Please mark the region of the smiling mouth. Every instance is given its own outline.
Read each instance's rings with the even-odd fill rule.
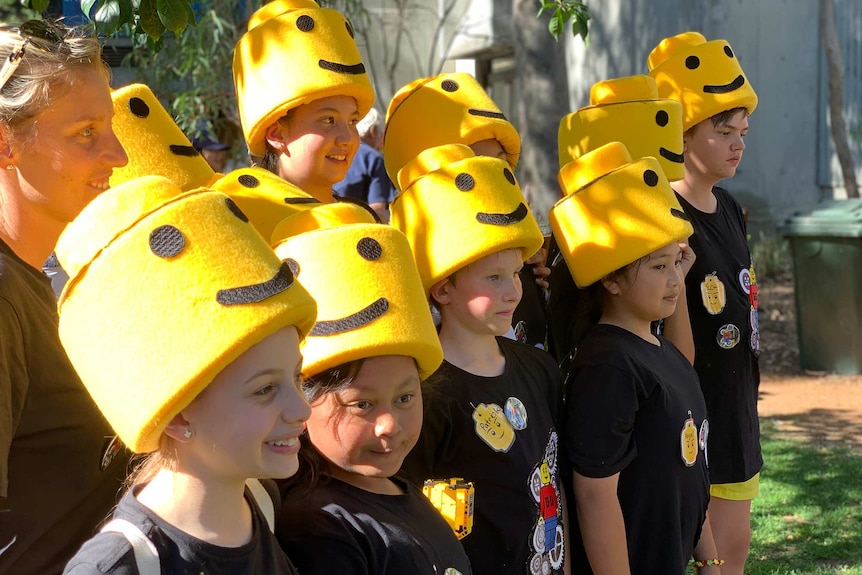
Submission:
[[[389,308],[389,301],[385,298],[379,298],[374,302],[361,310],[353,314],[337,320],[331,320],[317,321],[311,331],[309,336],[324,336],[335,335],[360,328],[370,323],[385,314]]]
[[[507,214],[494,214],[481,212],[477,213],[476,218],[480,223],[494,225],[508,225],[517,223],[523,220],[528,215],[528,209],[524,203],[520,203],[518,207],[513,211]]]
[[[738,89],[744,85],[745,81],[743,75],[739,75],[735,80],[728,84],[722,85],[705,85],[702,90],[706,93],[721,94],[731,92]]]
[[[366,71],[364,64],[361,63],[353,65],[348,65],[332,62],[326,60],[320,59],[318,63],[319,67],[325,70],[332,71],[338,73],[354,75],[364,74]]]
[[[195,157],[199,155],[199,152],[195,148],[191,146],[181,145],[177,145],[171,144],[169,147],[170,150],[174,155],[186,157]]]
[[[264,282],[248,286],[219,290],[216,296],[216,300],[223,305],[237,305],[251,303],[257,303],[287,290],[293,283],[294,277],[287,263],[282,263],[279,270],[273,278]]]
[[[486,110],[476,109],[468,109],[468,114],[475,116],[490,118],[505,120],[507,121],[506,117],[503,113]]]
[[[677,154],[661,146],[659,151],[661,156],[667,160],[676,163],[684,163],[684,154]]]

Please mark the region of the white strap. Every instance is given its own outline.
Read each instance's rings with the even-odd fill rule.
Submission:
[[[264,516],[269,526],[270,530],[274,532],[274,504],[269,493],[259,480],[255,479],[247,479],[246,484],[251,494]]]
[[[102,528],[100,532],[114,532],[122,534],[129,542],[132,547],[138,571],[140,575],[159,575],[161,571],[158,552],[155,546],[152,542],[138,527],[123,519],[113,519]]]

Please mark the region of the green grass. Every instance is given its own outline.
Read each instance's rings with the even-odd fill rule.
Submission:
[[[761,493],[752,504],[752,544],[746,571],[746,575],[862,575],[862,451],[845,447],[824,447],[810,444],[801,440],[782,438],[773,420],[763,419],[762,424],[762,445],[765,464],[761,476]]]

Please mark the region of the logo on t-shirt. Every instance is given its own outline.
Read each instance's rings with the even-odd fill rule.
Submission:
[[[488,445],[496,451],[505,453],[509,451],[515,439],[514,430],[500,406],[496,404],[488,404],[480,403],[474,410],[472,415],[475,425],[476,434]]]
[[[533,554],[529,561],[529,567],[531,575],[547,575],[562,568],[565,555],[565,548],[563,536],[563,512],[558,489],[557,475],[558,435],[552,430],[542,461],[534,468],[529,479],[529,488],[538,507],[538,513],[530,544]]]

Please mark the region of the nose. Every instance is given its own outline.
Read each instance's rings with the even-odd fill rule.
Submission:
[[[375,417],[375,434],[378,438],[382,436],[391,437],[395,436],[400,433],[402,428],[395,414],[390,410],[383,410]]]
[[[740,134],[736,134],[731,145],[734,151],[740,151],[740,152],[744,150],[745,146],[744,138]]]
[[[522,294],[522,284],[519,274],[514,274],[510,282],[508,282],[503,295],[506,302],[515,302],[520,301]]]
[[[113,131],[112,129],[105,135],[104,142],[104,148],[102,154],[102,161],[107,165],[113,168],[125,166],[128,162],[128,157],[124,149]]]
[[[359,134],[356,126],[345,120],[343,120],[338,122],[339,128],[336,138],[337,143],[347,144],[353,147],[358,147],[359,143]]]
[[[287,385],[291,391],[287,393],[282,394],[284,403],[281,416],[284,421],[290,423],[303,423],[308,420],[311,414],[311,408],[304,395],[298,390],[296,386]]]

